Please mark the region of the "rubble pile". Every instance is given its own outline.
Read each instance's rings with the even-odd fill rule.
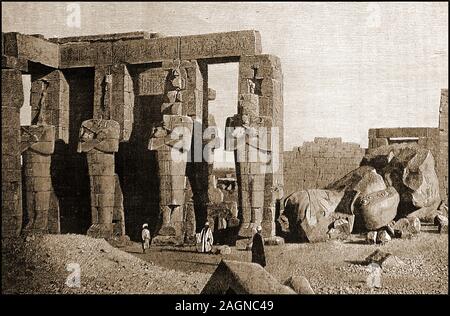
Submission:
[[[383,146],[373,149],[363,158],[360,167],[323,189],[315,189],[298,191],[286,197],[284,201],[284,209],[278,220],[281,232],[288,240],[315,242],[331,239],[347,239],[351,233],[367,233],[367,243],[382,244],[388,242],[393,238],[412,238],[421,231],[421,221],[435,223],[439,228],[439,232],[446,233],[448,225],[448,219],[443,213],[446,206],[442,204],[439,192],[439,182],[436,174],[434,158],[430,150],[415,144],[403,143]]]
[[[115,248],[103,239],[96,239],[81,235],[67,234],[69,235],[30,235],[23,239],[4,240],[2,244],[2,286],[4,293],[17,294],[119,294],[160,294],[169,293],[178,294],[199,293],[209,278],[209,274],[196,272],[184,272],[172,270],[154,265],[150,262],[146,262],[132,255]],[[79,288],[76,282],[79,271]]]

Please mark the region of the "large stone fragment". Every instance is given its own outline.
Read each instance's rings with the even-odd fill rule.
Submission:
[[[397,218],[404,217],[415,211],[420,210],[420,212],[416,213],[419,218],[426,218],[428,215],[436,210],[441,200],[439,194],[439,182],[436,174],[434,158],[430,150],[415,144],[392,144],[394,145],[382,146],[373,150],[369,154],[364,157],[362,164],[370,165],[375,167],[383,177],[389,185],[394,187],[401,197],[399,205]]]
[[[258,264],[254,263],[226,260],[222,260],[214,272],[201,292],[201,294],[296,294],[295,291],[287,286],[281,284],[270,274],[262,267]]]
[[[391,237],[386,230],[383,229],[379,231],[378,230],[376,242],[379,244],[383,244],[389,242],[391,239]]]
[[[397,209],[400,199],[398,192],[392,187],[387,188],[387,189],[371,193],[367,195],[360,197],[359,202],[360,213],[366,229],[371,230],[375,230],[387,225],[389,223],[394,219],[397,213]]]
[[[341,218],[346,219],[350,226],[348,228],[351,232],[353,223],[353,215],[335,212],[336,207],[340,202],[344,194],[343,192],[339,192],[327,190],[306,190],[294,193],[287,197],[284,204],[284,211],[283,215],[288,218],[290,230],[290,234],[293,234],[297,239],[311,242],[324,241],[329,238],[327,234],[332,223]]]
[[[400,238],[410,238],[416,235],[420,232],[421,226],[420,220],[416,217],[409,217],[407,218],[403,218],[397,221],[393,227],[394,231],[395,237]]]
[[[297,294],[315,294],[309,283],[309,282],[305,277],[301,276],[292,276],[288,279],[287,279],[284,285],[288,286],[294,290]]]
[[[372,244],[376,244],[377,240],[377,233],[379,232],[375,231],[368,231],[366,235],[366,239],[367,243]]]
[[[437,215],[434,220],[434,223],[438,228],[439,233],[443,234],[447,233],[448,235],[448,218],[442,215]]]

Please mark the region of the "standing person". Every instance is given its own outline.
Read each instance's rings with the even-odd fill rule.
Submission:
[[[145,253],[145,250],[149,248],[150,244],[150,241],[151,237],[150,232],[148,228],[148,224],[146,222],[144,225],[143,223],[141,236],[142,238],[142,243],[143,253]]]
[[[211,230],[209,226],[209,222],[206,222],[205,225],[200,234],[200,239],[201,245],[200,252],[204,252],[209,253],[212,251],[213,239],[212,231]]]
[[[264,248],[264,241],[262,235],[262,228],[263,227],[259,226],[257,228],[257,232],[254,234],[252,242],[252,262],[260,264],[263,267],[267,266],[266,265],[265,253]]]

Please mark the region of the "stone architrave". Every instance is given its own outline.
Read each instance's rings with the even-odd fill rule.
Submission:
[[[23,231],[33,233],[49,233],[49,218],[52,215],[49,211],[52,192],[53,191],[50,172],[51,156],[54,151],[55,145],[55,127],[50,125],[33,125],[31,126],[23,126],[21,136],[21,149],[23,160],[26,205],[24,211],[26,221]],[[59,217],[56,213],[57,219],[50,219],[51,222],[59,222]]]
[[[91,203],[92,223],[86,234],[90,236],[98,238],[111,238],[114,230],[113,222],[115,201],[116,185],[116,179],[114,159],[114,153],[118,151],[120,130],[120,124],[113,120],[92,119],[82,122],[78,147],[78,152],[86,152],[89,173],[91,193]]]

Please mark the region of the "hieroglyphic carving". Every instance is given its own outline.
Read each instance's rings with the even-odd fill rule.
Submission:
[[[157,38],[137,40],[118,41],[113,43],[113,63],[126,63],[133,64],[155,62],[170,59],[178,59],[178,37],[166,37],[164,38]]]
[[[156,69],[150,69],[140,74],[139,73],[138,86],[138,96],[155,95],[160,95],[164,94],[166,82],[167,71],[162,69],[158,68]]]
[[[240,31],[236,32],[220,33],[189,36],[181,37],[181,59],[211,58],[216,57],[229,57],[245,55],[253,55],[261,53],[261,44],[259,32],[255,31]]]

